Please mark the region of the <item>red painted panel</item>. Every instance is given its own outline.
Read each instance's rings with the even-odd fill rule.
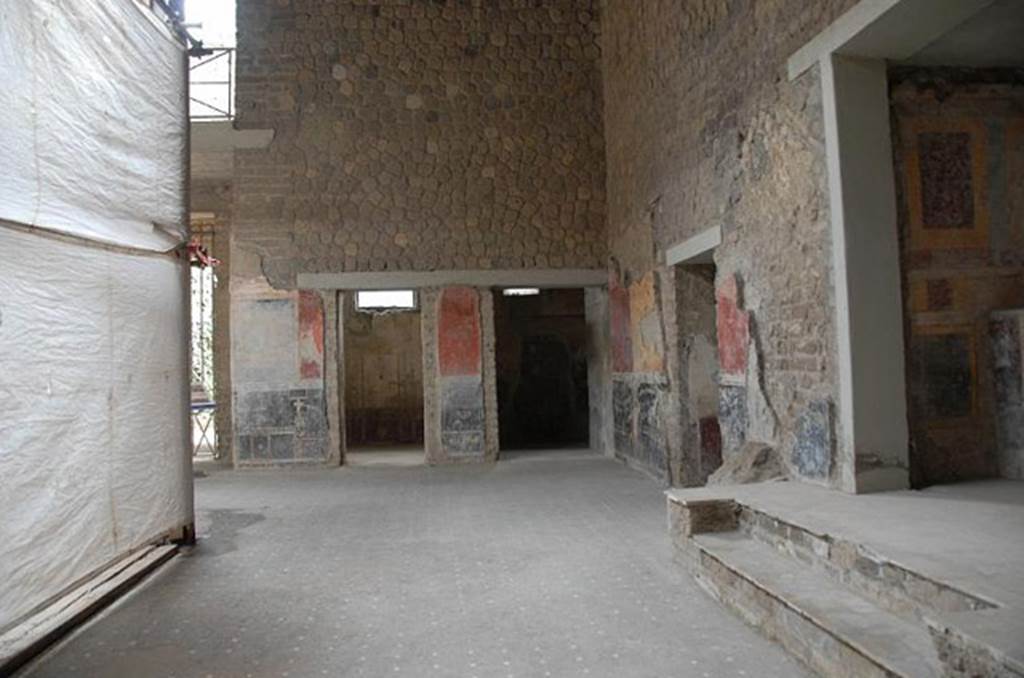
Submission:
[[[708,475],[721,466],[723,460],[722,455],[722,438],[719,420],[715,417],[706,417],[699,420],[701,456],[701,469],[703,473]]]
[[[438,335],[439,366],[441,376],[481,375],[481,333],[478,295],[475,289],[465,287],[443,289],[438,319]]]
[[[613,371],[620,373],[632,372],[633,367],[633,355],[631,329],[631,315],[629,290],[619,284],[618,280],[613,275],[609,285],[609,296]]]
[[[717,327],[720,368],[724,374],[737,376],[745,375],[747,364],[747,355],[749,339],[749,314],[739,308],[739,294],[738,283],[735,275],[730,275],[722,284],[716,292],[717,302]]]
[[[315,292],[309,291],[300,291],[298,302],[298,328],[300,371],[300,377],[304,379],[313,379],[321,377],[322,371],[324,348],[324,314],[319,295]]]

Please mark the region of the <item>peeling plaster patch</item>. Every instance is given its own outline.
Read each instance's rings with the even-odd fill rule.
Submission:
[[[613,384],[613,409],[614,443],[616,452],[621,455],[631,456],[633,452],[632,443],[634,434],[633,417],[634,396],[631,384],[616,379]]]
[[[747,410],[747,396],[745,387],[725,385],[720,385],[719,423],[721,431],[722,445],[722,457],[726,458],[739,453],[746,439],[748,419]]]
[[[1024,478],[1024,311],[1004,312],[994,315],[990,324],[990,339],[992,347],[999,463],[1001,477],[1020,479]]]
[[[664,396],[664,389],[653,384],[643,383],[637,386],[637,451],[641,462],[651,470],[657,470],[663,473],[667,466],[667,442],[664,431],[663,420],[660,403]]]
[[[658,311],[656,282],[654,271],[650,271],[629,287],[629,297],[631,328],[631,335],[633,339],[633,364],[635,371],[646,373],[661,373],[664,369],[664,341],[660,315]]]
[[[445,289],[442,293],[439,316],[439,342],[440,372],[443,377],[466,375],[479,375],[481,371],[481,333],[478,294],[475,289],[464,287]]]
[[[687,365],[687,382],[689,397],[695,408],[696,418],[701,419],[717,414],[719,405],[718,400],[718,376],[716,347],[705,335],[693,335],[689,350]]]
[[[325,400],[321,389],[295,389],[286,391],[251,391],[239,393],[236,408],[237,436],[237,454],[240,463],[269,463],[288,462],[303,459],[324,459],[327,454],[327,425]]]
[[[441,438],[444,451],[447,457],[466,457],[483,456],[485,451],[485,419],[483,403],[483,384],[480,375],[467,375],[463,376],[443,378],[441,386]]]
[[[632,371],[633,365],[633,353],[631,333],[630,304],[629,290],[620,284],[617,277],[613,275],[609,284],[609,293],[613,371],[619,373],[627,373]]]
[[[699,422],[701,458],[701,469],[703,473],[707,473],[712,469],[718,469],[723,463],[723,453],[722,434],[718,417],[711,416],[703,418]]]
[[[309,379],[321,379],[323,372],[324,350],[324,313],[319,295],[315,292],[302,290],[298,294],[298,345],[300,378],[304,380]]]
[[[722,384],[729,383],[737,385],[745,383],[748,355],[749,331],[749,314],[741,309],[739,283],[736,275],[732,274],[726,277],[716,293],[717,307],[717,332],[719,352],[719,363]]]
[[[831,403],[826,400],[812,401],[799,417],[797,424],[796,439],[791,458],[793,464],[800,474],[806,477],[824,479],[828,478],[832,467],[834,446],[834,429]]]
[[[746,436],[747,440],[768,443],[774,443],[776,438],[778,421],[775,413],[767,399],[763,383],[763,373],[759,354],[755,341],[750,341],[748,348],[747,400],[746,407],[748,419],[748,426]]]

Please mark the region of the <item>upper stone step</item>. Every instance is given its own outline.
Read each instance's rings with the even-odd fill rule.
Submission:
[[[937,678],[941,673],[937,652],[926,626],[920,622],[899,617],[845,587],[822,572],[782,554],[770,546],[739,532],[694,534],[689,542],[697,549],[695,575],[713,594],[813,668],[829,676],[898,676],[902,678]]]

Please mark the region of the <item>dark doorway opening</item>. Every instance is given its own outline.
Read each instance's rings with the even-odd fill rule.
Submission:
[[[589,406],[587,372],[587,329],[583,289],[558,289],[554,290],[502,290],[495,295],[495,324],[499,441],[501,450],[587,448],[589,441]]]

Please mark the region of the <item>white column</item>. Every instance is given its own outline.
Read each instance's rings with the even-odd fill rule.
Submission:
[[[838,339],[838,441],[841,486],[849,492],[864,492],[901,489],[908,487],[908,437],[899,242],[886,68],[884,60],[843,57],[834,54],[821,58],[821,69],[830,196],[833,276]]]

